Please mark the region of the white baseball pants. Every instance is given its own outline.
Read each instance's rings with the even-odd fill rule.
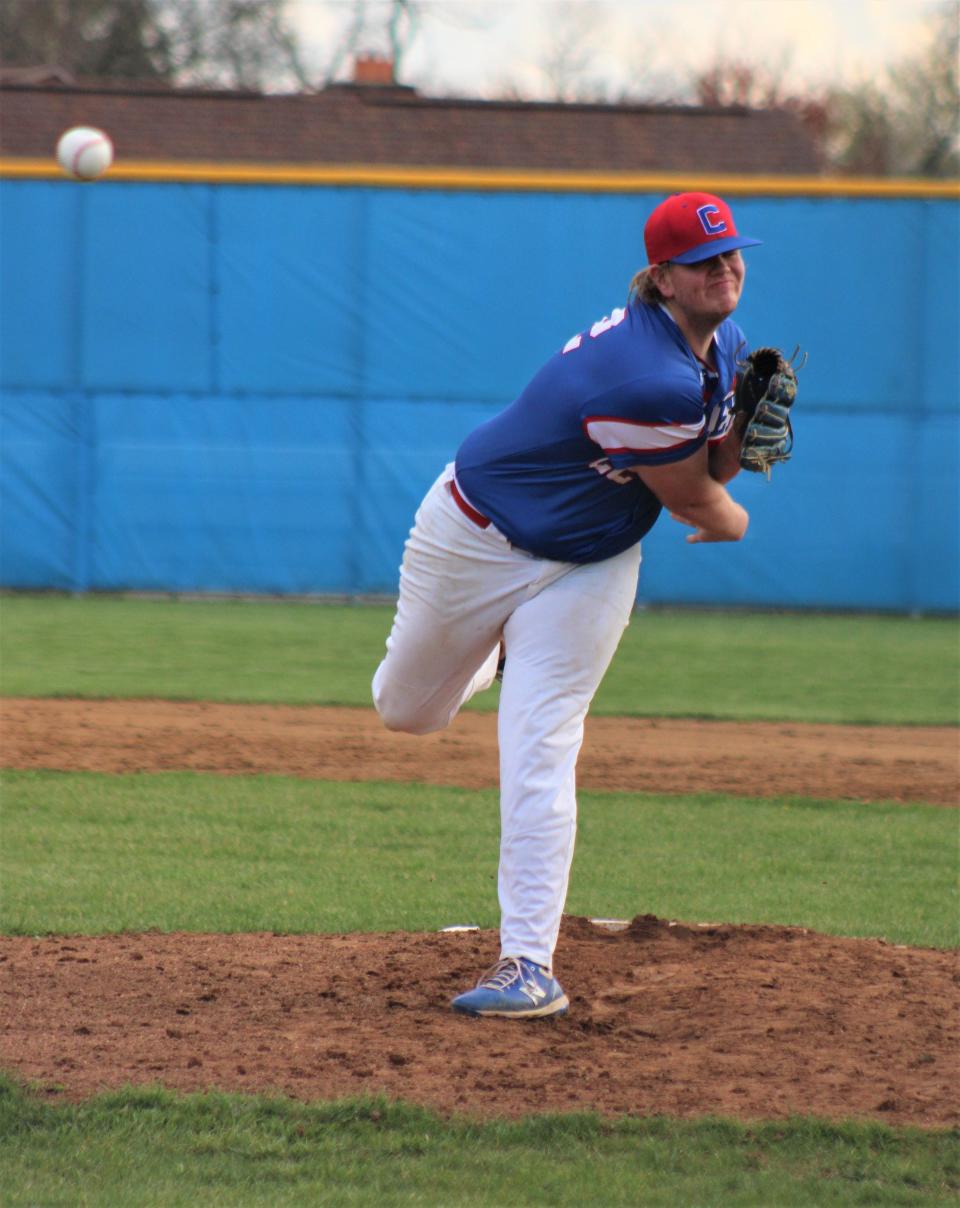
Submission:
[[[586,713],[627,625],[635,598],[640,560],[639,545],[600,563],[578,564],[541,559],[513,547],[492,524],[483,529],[460,510],[451,494],[452,464],[436,480],[418,511],[403,554],[397,610],[384,659],[373,679],[373,700],[387,728],[420,735],[445,728],[472,694],[490,686],[495,678],[501,637],[507,650],[498,718],[501,800],[501,838],[498,886],[501,915],[501,956],[526,956],[550,969],[567,892],[576,831],[575,766],[582,742]]]

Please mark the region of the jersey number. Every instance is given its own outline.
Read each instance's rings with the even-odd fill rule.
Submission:
[[[611,329],[617,326],[625,319],[627,312],[626,308],[615,308],[611,314],[594,323],[589,330],[589,338],[594,339]],[[569,340],[563,348],[561,353],[566,354],[580,347],[582,343],[582,334],[577,334]]]
[[[625,485],[633,481],[637,477],[633,471],[627,470],[619,470],[614,468],[608,458],[604,457],[588,463],[589,467],[602,476],[619,485]]]

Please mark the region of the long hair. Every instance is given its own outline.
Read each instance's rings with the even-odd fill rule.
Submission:
[[[653,266],[649,266],[638,271],[631,280],[628,291],[628,302],[635,298],[644,303],[654,305],[661,303],[665,300],[653,276]]]

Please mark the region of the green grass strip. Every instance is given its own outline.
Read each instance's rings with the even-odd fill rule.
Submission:
[[[392,617],[392,607],[250,601],[178,600],[8,595],[0,599],[0,689],[6,695],[130,697],[355,705],[370,705],[370,680],[383,652]],[[891,724],[956,724],[960,713],[960,645],[954,620],[930,618],[644,611],[636,613],[594,705],[594,713]],[[496,690],[477,698],[475,708],[496,708]]]
[[[951,1204],[960,1186],[955,1136],[943,1130],[898,1129],[869,1123],[830,1124],[808,1119],[750,1125],[715,1119],[685,1122],[659,1118],[604,1121],[592,1115],[545,1116],[510,1122],[477,1123],[375,1098],[314,1105],[282,1100],[216,1094],[180,1096],[156,1089],[128,1090],[77,1104],[47,1104],[4,1079],[0,1080],[0,1142],[5,1206],[82,1205],[92,1208],[195,1208],[199,1204],[295,1206],[318,1204],[347,1208],[434,1205],[446,1208],[485,1208],[497,1204],[581,1208],[585,1205],[720,1208]]]
[[[0,931],[17,934],[94,933],[141,930],[325,932],[434,929],[454,922],[497,926],[496,873],[499,823],[497,793],[396,783],[334,783],[273,776],[231,777],[191,773],[110,776],[90,773],[5,772],[3,778],[2,903]],[[643,913],[690,921],[771,922],[917,945],[949,947],[957,943],[956,813],[936,807],[781,799],[760,800],[708,794],[682,797],[584,792],[580,800],[580,830],[567,909],[572,913],[623,918]]]

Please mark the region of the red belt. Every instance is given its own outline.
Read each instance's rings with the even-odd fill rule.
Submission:
[[[484,529],[490,525],[491,521],[465,500],[458,488],[455,479],[451,479],[449,485],[453,499],[462,512],[477,526]]]

